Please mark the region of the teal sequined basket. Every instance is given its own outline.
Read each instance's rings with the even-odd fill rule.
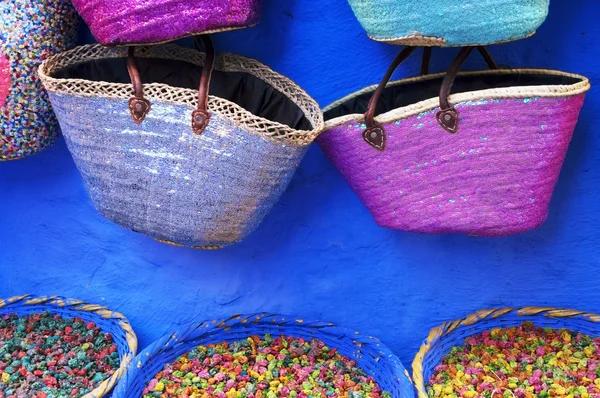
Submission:
[[[53,315],[58,315],[64,318],[79,318],[86,322],[94,322],[103,332],[111,334],[116,345],[120,360],[120,367],[112,376],[101,383],[92,391],[82,396],[82,398],[99,398],[109,394],[115,385],[125,373],[128,366],[136,355],[137,347],[137,338],[128,321],[122,314],[110,310],[100,305],[89,304],[79,300],[62,298],[57,296],[41,297],[33,297],[29,295],[0,299],[0,317],[13,314],[23,316],[48,312]]]
[[[387,42],[391,44],[414,46],[438,46],[443,47],[485,45],[522,39],[531,36],[547,17],[550,0],[373,0],[348,0],[357,18],[373,40]]]
[[[238,315],[220,322],[210,321],[192,324],[173,333],[167,334],[149,346],[134,359],[126,375],[118,385],[113,396],[115,398],[138,398],[142,395],[145,385],[167,364],[197,347],[203,345],[240,341],[254,335],[263,336],[267,334],[274,336],[284,335],[299,338],[310,339],[314,338],[322,341],[329,347],[336,348],[342,354],[356,360],[357,366],[361,368],[376,381],[383,391],[389,392],[393,398],[414,397],[413,385],[408,372],[394,354],[376,338],[362,335],[353,331],[322,322],[305,322],[294,317],[266,314],[244,316]]]

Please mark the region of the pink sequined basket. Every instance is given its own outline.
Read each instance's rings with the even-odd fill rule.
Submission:
[[[74,6],[89,26],[94,37],[103,45],[127,45],[160,43],[190,36],[233,30],[251,26],[259,22],[262,0],[136,0],[71,0]]]
[[[474,48],[463,48],[447,73],[422,76],[388,83],[395,69],[415,50],[408,46],[395,59],[381,83],[345,97],[324,109],[327,127],[317,142],[371,212],[379,226],[421,233],[460,233],[483,236],[502,236],[524,232],[540,226],[547,218],[550,202],[585,96],[590,87],[589,80],[582,76],[556,71],[536,69],[493,69],[485,71],[457,73]],[[487,52],[481,49],[491,67],[496,67]]]

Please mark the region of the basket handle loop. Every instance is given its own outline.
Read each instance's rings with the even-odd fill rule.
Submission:
[[[386,139],[385,129],[374,120],[376,109],[380,98],[388,83],[396,69],[416,50],[416,47],[405,47],[395,58],[390,66],[387,70],[379,85],[373,94],[368,104],[366,112],[364,116],[366,124],[366,129],[363,131],[362,135],[367,144],[378,150],[382,151],[385,149]],[[421,71],[428,71],[429,67],[427,63],[427,68],[422,66]],[[424,61],[427,57],[426,52],[424,54]]]
[[[459,119],[460,117],[458,112],[449,102],[449,98],[454,82],[461,67],[474,49],[474,47],[463,47],[460,51],[452,63],[448,71],[443,80],[440,91],[440,111],[436,114],[436,118],[441,127],[453,134],[457,132]],[[477,47],[490,69],[498,69],[498,66],[487,49],[482,46]]]
[[[129,99],[128,105],[132,119],[135,123],[140,124],[144,121],[151,108],[151,102],[144,98],[143,86],[137,65],[135,59],[135,47],[128,47],[128,53],[127,66],[129,75],[133,86],[134,95],[135,96]]]
[[[204,44],[206,56],[204,65],[201,76],[198,94],[198,103],[197,108],[192,114],[192,129],[194,134],[201,135],[209,124],[210,119],[210,115],[208,111],[208,102],[210,83],[215,62],[215,49],[211,38],[207,35],[202,35],[199,37],[194,37],[195,44],[197,49],[200,49],[200,39]]]

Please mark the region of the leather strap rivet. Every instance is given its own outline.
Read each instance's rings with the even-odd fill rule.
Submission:
[[[364,141],[368,143],[372,147],[380,151],[385,150],[386,142],[386,134],[383,126],[377,124],[370,128],[366,129],[363,133],[363,137]]]
[[[151,107],[151,103],[147,99],[143,98],[134,97],[129,100],[129,108],[132,119],[136,124],[140,124],[143,122],[150,111]]]
[[[439,111],[436,116],[439,124],[447,131],[451,133],[456,133],[458,128],[459,114],[457,110],[453,108],[443,110]]]

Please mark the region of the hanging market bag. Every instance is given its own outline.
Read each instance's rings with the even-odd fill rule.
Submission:
[[[185,37],[233,30],[251,26],[258,24],[261,14],[262,0],[171,0],[167,2],[163,0],[146,0],[142,2],[133,0],[72,0],[73,4],[90,28],[93,35],[97,41],[104,45],[114,45],[153,44],[171,41]]]
[[[556,71],[536,69],[506,69],[458,73],[460,67],[474,48],[462,49],[447,74],[435,74],[387,83],[397,66],[413,52],[413,47],[404,49],[394,61],[379,86],[373,86],[348,96],[325,108],[326,130],[318,139],[318,143],[373,215],[378,224],[385,227],[423,233],[461,233],[486,236],[499,236],[519,233],[538,227],[547,217],[550,202],[586,92],[591,87],[588,79],[582,76]]]
[[[371,39],[392,44],[415,46],[439,46],[443,47],[485,45],[518,40],[531,36],[545,20],[548,13],[550,0],[378,0],[348,0],[359,21]]]
[[[584,385],[594,389],[596,394],[590,390],[589,397],[596,395],[600,389],[593,381],[598,377],[594,374],[590,381],[585,383],[586,367],[593,372],[592,358],[583,357],[585,362],[569,356],[576,351],[580,351],[586,345],[595,346],[593,351],[588,351],[589,347],[584,350],[591,354],[598,347],[597,339],[600,335],[600,315],[577,310],[533,307],[482,310],[458,320],[446,322],[431,330],[412,363],[413,376],[418,398],[443,397],[444,393],[438,394],[431,390],[432,395],[427,395],[427,385],[431,377],[447,355],[462,350],[470,337],[495,330],[524,326],[524,321],[531,324],[524,327],[531,330],[531,326],[548,330],[563,330],[586,334],[593,338],[595,342],[578,340],[576,336],[572,345],[570,341],[558,342],[558,347],[566,349],[559,355],[548,352],[537,358],[528,355],[527,351],[537,351],[536,355],[544,352],[544,341],[530,334],[524,337],[529,342],[518,349],[516,344],[506,341],[497,345],[513,352],[517,351],[518,364],[512,363],[518,367],[527,363],[535,369],[546,368],[548,378],[557,378],[557,385],[543,384],[529,378],[531,390],[521,396],[517,387],[508,385],[518,380],[509,378],[501,372],[503,365],[492,363],[490,353],[484,361],[492,371],[490,376],[477,372],[478,377],[472,381],[476,389],[478,385],[491,389],[491,396],[499,397],[528,396],[561,396],[566,397],[572,394],[558,392],[566,382],[573,383],[578,381],[577,377],[562,372],[561,368],[573,374],[583,374]],[[464,397],[489,396],[490,391],[479,391],[474,394],[465,388],[460,395]],[[513,369],[507,362],[515,359],[508,358],[504,363]],[[567,339],[571,339],[572,334],[568,333]],[[490,382],[481,383],[490,377]],[[448,392],[451,397],[457,392]],[[467,362],[463,368],[470,368]],[[598,355],[594,354],[594,363]],[[481,341],[474,341],[478,346]],[[548,395],[548,389],[553,391]],[[500,357],[502,353],[494,355]]]
[[[201,346],[213,345],[225,342],[231,347],[254,336],[262,339],[268,334],[274,339],[281,336],[287,336],[308,341],[316,339],[325,344],[331,356],[335,352],[350,358],[356,362],[356,367],[361,369],[377,383],[382,390],[390,394],[392,398],[414,398],[414,388],[408,372],[397,357],[382,343],[375,337],[367,336],[329,323],[304,321],[294,317],[261,313],[253,315],[237,315],[223,321],[209,321],[192,324],[172,333],[167,334],[149,346],[133,360],[124,379],[115,390],[114,398],[140,398],[144,390],[158,372],[181,356]],[[286,365],[292,367],[293,372],[308,372],[308,360],[302,357],[302,365]],[[255,393],[256,397],[271,397],[274,393],[268,389],[263,392],[257,384],[253,386],[260,390]],[[207,380],[200,380],[204,377],[201,373],[199,378],[189,380],[193,388],[197,388]],[[277,362],[288,363],[289,358],[272,361],[268,366],[268,370],[272,375]],[[267,370],[258,370],[263,376],[257,375],[249,366],[248,374],[263,381]],[[284,373],[278,373],[282,378],[273,378],[279,382],[270,386],[287,383]],[[288,350],[280,351],[283,357],[297,348],[289,345]],[[354,397],[351,386],[354,382],[343,386],[349,389],[344,393]],[[212,378],[221,379],[210,371],[218,369],[214,368],[208,371]],[[251,378],[242,376],[236,378],[236,383],[242,380]],[[298,379],[290,373],[288,379]],[[288,396],[283,393],[277,393],[276,396]],[[203,363],[210,362],[208,357]],[[304,380],[309,381],[306,373]],[[234,391],[229,390],[229,397]],[[250,363],[241,360],[240,363]],[[225,354],[218,357],[225,358]],[[218,361],[216,355],[213,360]],[[327,377],[332,380],[333,375]],[[304,355],[309,354],[303,350]],[[257,355],[256,360],[261,360]],[[160,387],[153,390],[159,391]]]
[[[78,17],[69,0],[1,0],[0,5],[0,161],[19,159],[38,152],[54,143],[59,134],[58,123],[53,113],[47,96],[37,75],[37,69],[43,60],[56,53],[75,45]]]
[[[69,391],[72,397],[97,398],[107,395],[125,374],[137,351],[137,338],[128,320],[122,314],[112,311],[105,307],[73,299],[67,299],[59,296],[37,297],[25,295],[0,300],[0,323],[5,322],[0,328],[6,328],[9,317],[15,315],[22,319],[21,323],[28,317],[47,314],[60,317],[62,321],[69,320],[79,323],[84,322],[79,328],[73,323],[65,329],[65,334],[60,330],[52,330],[52,323],[37,320],[46,336],[39,336],[45,339],[44,351],[55,364],[48,362],[42,363],[41,353],[37,352],[26,357],[18,356],[17,363],[22,362],[22,366],[10,363],[13,368],[11,373],[5,366],[0,372],[3,378],[0,382],[0,393],[10,391],[10,380],[14,378],[19,386],[12,396],[10,392],[7,396],[26,397],[18,390],[34,387],[41,382],[46,385],[37,397],[52,396],[52,392],[48,387],[59,388],[63,382],[55,379],[64,380],[70,371],[72,377],[87,377],[90,368],[95,369],[100,364],[92,362],[95,355],[106,355],[100,351],[101,344],[105,343],[104,338],[95,339],[93,343],[84,343],[81,347],[86,344],[96,351],[80,351],[77,355],[86,354],[82,357],[72,358],[68,361],[76,361],[73,365],[61,363],[67,359],[62,354],[66,356],[74,352],[60,352],[67,349],[65,342],[78,346],[78,342],[69,339],[65,336],[67,328],[71,328],[71,338],[86,338],[98,327],[102,333],[109,334],[118,354],[118,369],[107,378],[98,380],[87,380],[95,385],[91,391],[82,394],[75,391]],[[7,340],[6,345],[0,340],[0,351],[4,355],[11,355],[9,348],[18,343],[17,338],[24,342],[34,337],[30,335],[26,337],[13,335],[14,339]],[[20,333],[31,333],[35,328],[30,324],[26,330]],[[54,351],[53,344],[57,344],[62,351]],[[30,340],[31,350],[36,351],[35,345]],[[94,378],[102,376],[102,373],[95,373]],[[75,374],[76,368],[83,372]],[[89,361],[85,366],[81,361]],[[90,389],[91,383],[84,388]],[[9,382],[2,387],[2,382]],[[22,376],[27,380],[19,380]],[[67,379],[67,383],[75,382]],[[46,335],[52,331],[52,336]],[[97,372],[103,371],[98,367]]]
[[[198,51],[170,45],[124,49],[87,45],[52,57],[40,67],[40,75],[49,93],[69,148],[82,175],[93,204],[107,218],[123,226],[166,242],[202,249],[215,249],[240,241],[255,229],[286,188],[309,145],[323,128],[322,114],[317,103],[293,82],[254,60],[225,53],[215,63],[213,46],[208,36],[202,36],[207,48],[207,56]]]

